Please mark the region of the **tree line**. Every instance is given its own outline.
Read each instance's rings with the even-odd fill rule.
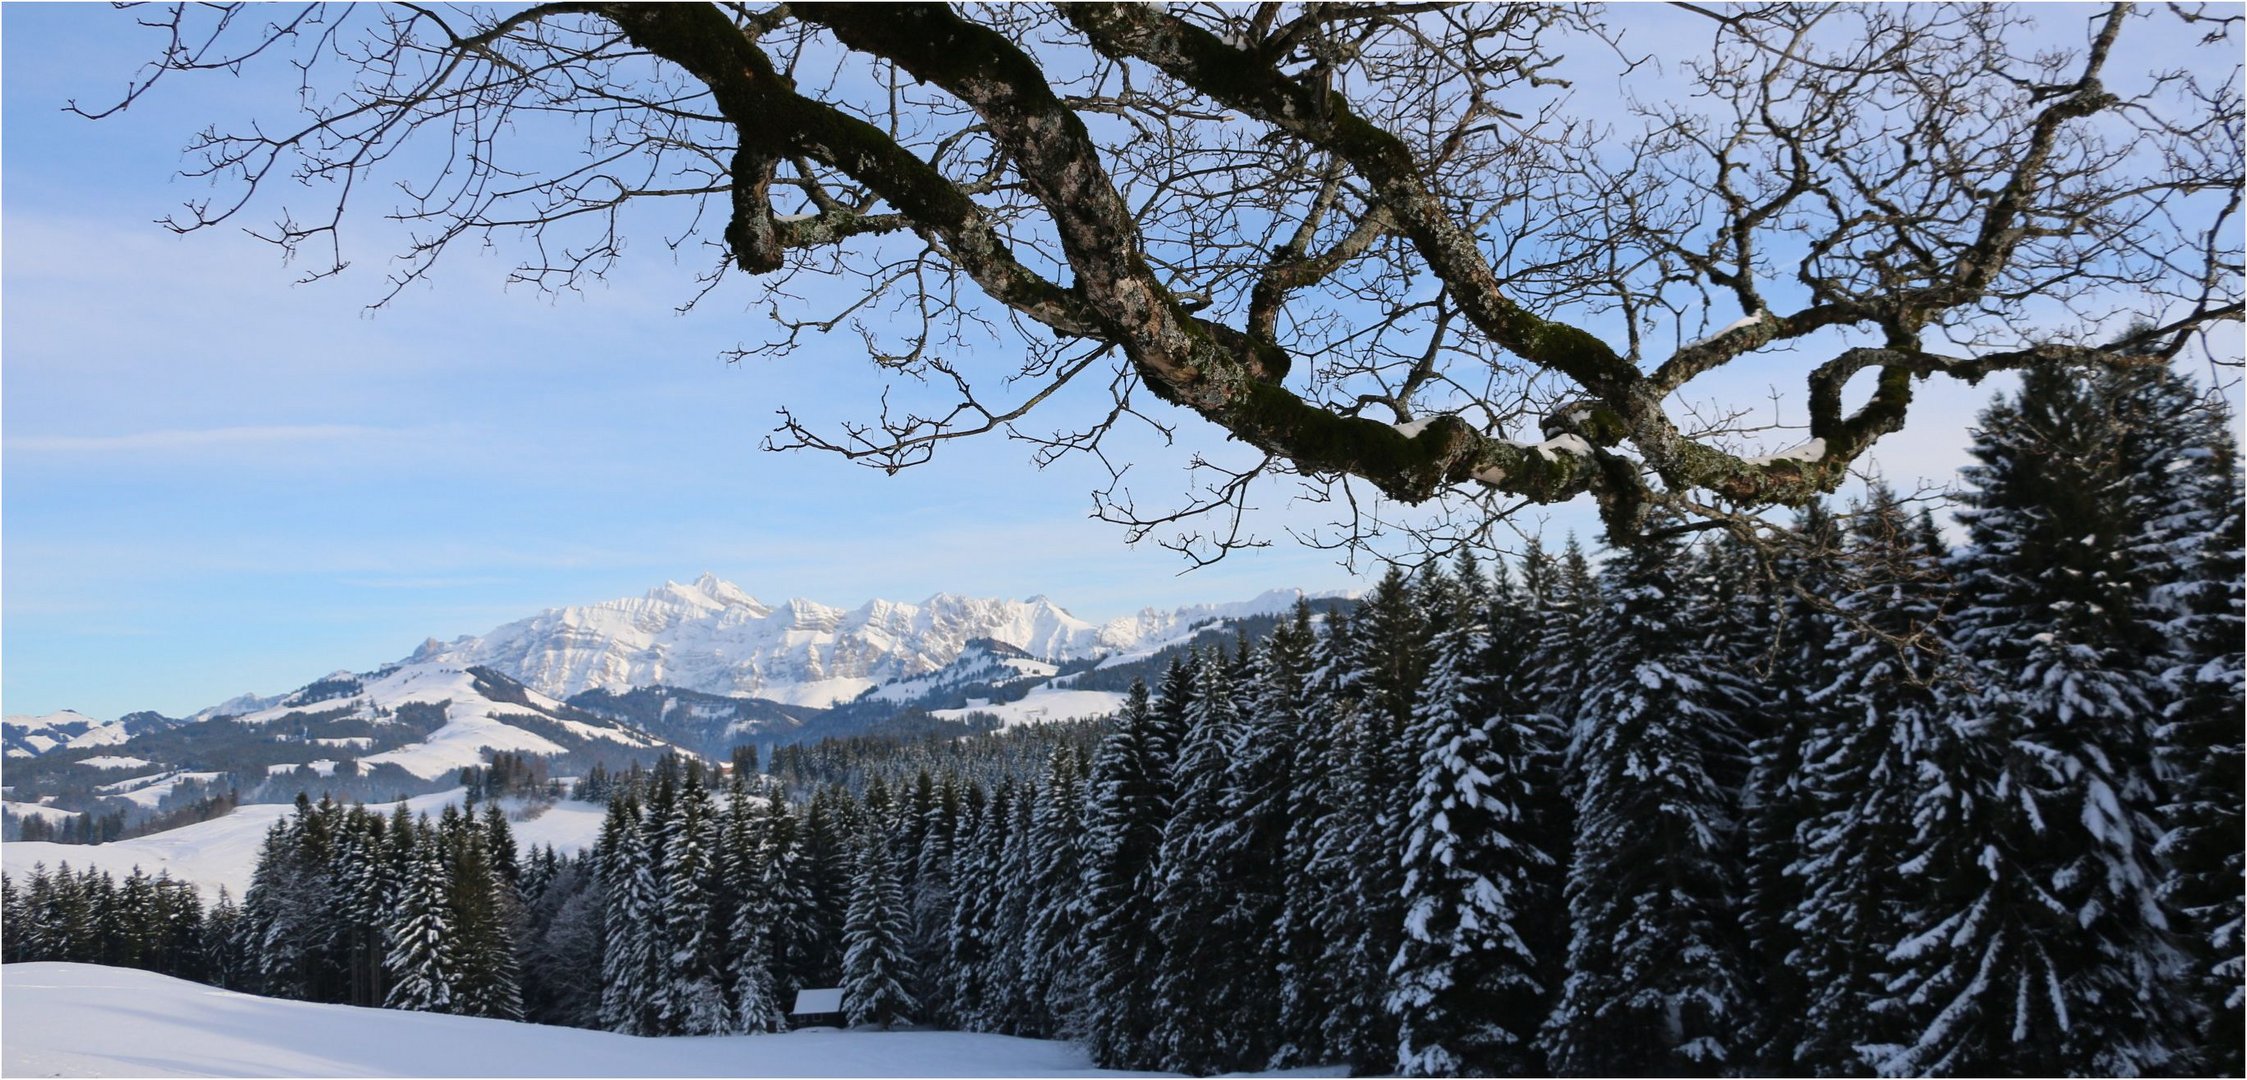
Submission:
[[[213,915],[240,959],[224,974],[274,994],[561,1022],[645,1035],[779,1031],[794,989],[841,985],[852,1024],[912,1023],[1083,1041],[1102,1066],[1201,1073],[1343,1061],[1359,1072],[1415,1074],[2240,1074],[2242,497],[2225,414],[2167,372],[2038,372],[1980,417],[1955,551],[1928,516],[1878,485],[1846,513],[1804,510],[1775,565],[1745,543],[1663,531],[1597,566],[1574,543],[1487,570],[1472,560],[1384,578],[1353,611],[1287,619],[1263,642],[1191,655],[1099,725],[1005,734],[906,755],[871,741],[788,757],[790,772],[848,776],[795,797],[779,778],[674,759],[606,781],[610,809],[598,843],[577,857],[515,852],[503,815],[450,813],[436,824],[310,803],[277,827],[241,910]]]

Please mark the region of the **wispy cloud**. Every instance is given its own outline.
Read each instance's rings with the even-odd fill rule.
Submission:
[[[512,584],[515,579],[492,576],[462,576],[458,577],[422,576],[418,577],[373,578],[341,578],[338,583],[348,586],[371,589],[409,589],[420,590],[474,588],[496,585]]]
[[[81,452],[90,453],[187,450],[215,447],[329,441],[397,434],[395,429],[339,424],[278,425],[162,430],[105,435],[42,435],[12,437],[5,440],[5,449],[14,452]]]

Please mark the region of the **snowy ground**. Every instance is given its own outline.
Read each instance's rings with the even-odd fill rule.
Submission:
[[[976,712],[995,715],[1003,727],[1039,722],[1095,718],[1113,713],[1123,705],[1127,695],[1112,692],[1063,689],[1041,686],[1033,689],[1022,699],[1001,704],[977,703],[972,699],[968,708],[933,710],[928,715],[941,719],[963,719]]]
[[[193,882],[207,903],[215,900],[221,884],[239,901],[248,886],[266,832],[273,822],[294,812],[289,804],[250,804],[223,817],[137,838],[96,845],[74,845],[45,842],[10,842],[0,846],[0,865],[18,881],[28,876],[35,864],[44,863],[50,871],[66,861],[74,870],[97,868],[121,878],[137,866],[151,875],[167,870],[174,879]],[[519,799],[502,803],[510,810],[511,830],[522,850],[551,844],[565,856],[596,841],[606,810],[600,805],[566,800],[554,803],[533,820],[511,820],[523,809]],[[436,814],[447,804],[461,801],[463,788],[408,799],[410,812]],[[389,813],[393,804],[370,804],[370,808]]]
[[[38,963],[0,967],[0,1073],[9,1076],[742,1076],[987,1076],[1123,1076],[1091,1067],[1083,1052],[1073,1044],[958,1032],[851,1032],[816,1030],[764,1036],[654,1039],[510,1022],[282,1001],[243,995],[144,972],[80,964]]]

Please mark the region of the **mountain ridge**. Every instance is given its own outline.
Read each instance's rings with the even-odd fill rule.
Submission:
[[[916,603],[874,598],[849,609],[802,597],[769,604],[733,583],[706,572],[689,584],[669,581],[639,596],[548,609],[481,634],[423,643],[406,661],[488,666],[560,700],[594,689],[616,692],[657,685],[722,696],[758,698],[786,705],[827,707],[850,701],[879,686],[930,674],[954,662],[973,640],[987,639],[1018,650],[1048,664],[1119,653],[1168,637],[1199,620],[1283,611],[1308,593],[1277,588],[1245,601],[1143,610],[1099,624],[1078,618],[1043,594],[1015,601],[938,592]]]

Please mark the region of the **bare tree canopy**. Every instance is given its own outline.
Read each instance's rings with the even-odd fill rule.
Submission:
[[[283,207],[276,224],[253,227],[323,276],[343,268],[342,222],[368,198],[414,230],[391,290],[422,279],[460,244],[519,243],[518,280],[567,289],[610,271],[635,231],[708,266],[693,304],[745,274],[763,312],[745,355],[787,352],[817,333],[855,331],[872,359],[932,399],[831,428],[784,410],[770,446],[833,451],[894,472],[924,461],[946,441],[996,430],[1034,443],[1038,461],[1100,452],[1123,423],[1169,431],[1184,409],[1257,451],[1229,465],[1206,459],[1185,506],[1143,512],[1118,482],[1096,498],[1102,513],[1206,560],[1239,543],[1251,484],[1289,476],[1351,519],[1363,501],[1451,505],[1471,522],[1590,494],[1617,541],[1639,534],[1654,511],[1720,521],[1831,491],[1875,441],[1901,427],[1921,381],[2061,363],[2165,364],[2190,350],[2232,363],[2237,346],[2208,332],[2241,316],[2241,95],[2235,10],[1791,5],[1667,8],[1664,41],[1629,32],[1638,8],[1326,2],[1297,5],[543,4],[518,8],[196,6],[140,17],[169,38],[118,109],[175,73],[294,63],[303,92],[251,127],[205,131],[191,150],[218,193],[170,223],[184,232]],[[1696,380],[1730,366],[1776,375],[1808,412],[1799,447],[1750,457],[1739,413],[1686,407]],[[1086,424],[1033,427],[1032,411],[1067,395],[1102,401]],[[2184,45],[2159,68],[2125,46],[2153,33]],[[2030,17],[2063,26],[2074,48],[2031,45]]]

